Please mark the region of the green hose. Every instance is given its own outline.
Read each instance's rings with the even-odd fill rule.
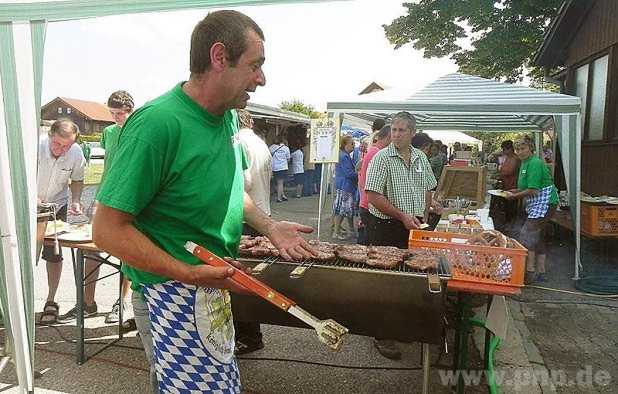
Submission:
[[[599,295],[614,295],[618,294],[618,275],[611,275],[607,273],[600,275],[592,275],[584,277],[577,281],[575,281],[575,288],[583,292]]]
[[[494,335],[490,341],[489,350],[489,354],[487,362],[487,367],[488,383],[490,394],[499,394],[499,388],[495,380],[495,374],[493,362],[494,358],[494,354],[495,350],[499,347],[500,343],[500,338],[495,336]],[[483,320],[472,318],[468,318],[468,320],[473,326],[480,327],[486,330],[488,330]]]

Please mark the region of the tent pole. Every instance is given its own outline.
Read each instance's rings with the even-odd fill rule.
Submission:
[[[575,273],[574,280],[580,280],[580,269],[582,269],[580,248],[581,246],[581,205],[580,201],[581,187],[581,113],[579,113],[574,116],[575,124],[574,146],[575,150],[575,186],[574,191],[576,195],[574,199],[575,203],[574,225],[576,246],[575,255]]]
[[[317,234],[317,239],[320,240],[321,226],[322,203],[324,196],[324,192],[325,186],[324,188],[325,171],[326,163],[322,163],[321,176],[320,181],[319,202],[318,211]]]

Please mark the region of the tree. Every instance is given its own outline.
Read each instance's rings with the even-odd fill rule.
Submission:
[[[396,49],[411,42],[414,48],[423,51],[426,58],[451,56],[462,72],[492,79],[503,79],[509,82],[521,81],[525,75],[536,81],[542,79],[542,70],[532,64],[532,57],[542,42],[544,31],[552,20],[563,0],[421,0],[417,3],[404,3],[408,14],[397,18],[389,25],[383,25],[386,36]],[[470,39],[471,49],[464,48],[461,43],[465,39]]]
[[[297,99],[293,99],[289,101],[284,101],[279,105],[280,109],[289,111],[303,114],[308,116],[311,118],[318,118],[322,117],[322,113],[315,111],[315,108],[311,105],[305,104],[301,101]]]

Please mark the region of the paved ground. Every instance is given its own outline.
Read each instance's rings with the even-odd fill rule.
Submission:
[[[575,379],[577,369],[585,382],[587,367],[597,379],[601,370],[615,378],[610,385],[541,386],[516,380],[503,387],[503,392],[523,392],[530,393],[554,391],[569,393],[598,392],[615,392],[618,370],[615,328],[618,323],[617,302],[527,288],[521,296],[509,301],[512,317],[507,340],[497,353],[497,369],[519,372],[533,370],[558,371],[558,384],[563,370],[567,379]],[[372,345],[370,337],[351,336],[340,353],[332,353],[319,344],[312,331],[274,326],[263,326],[266,348],[240,361],[241,374],[245,388],[265,393],[420,393],[421,381],[419,344],[401,344],[405,355],[401,361],[390,361],[380,356]],[[132,332],[115,347],[104,351],[80,367],[75,364],[74,350],[75,326],[70,324],[54,327],[36,327],[36,369],[45,373],[36,382],[37,392],[94,393],[123,393],[148,392],[147,366],[140,343]],[[549,258],[550,280],[545,286],[572,290],[572,253],[569,245],[554,244]],[[275,218],[293,220],[317,226],[317,201],[316,196],[273,205]],[[75,303],[75,290],[71,265],[66,263],[58,296],[62,313]],[[98,286],[96,298],[101,312],[108,311],[117,297],[117,277],[104,279]],[[432,362],[440,364],[431,373],[431,393],[450,393],[448,386],[441,383],[440,368],[451,364],[450,355],[444,355],[437,361],[439,350],[432,346]],[[113,334],[113,328],[104,325],[101,315],[88,319],[86,336],[94,341],[109,339]],[[40,263],[35,269],[35,308],[41,310],[47,290],[45,267]],[[0,375],[0,391],[13,392],[14,374],[10,366]],[[326,200],[321,239],[327,239],[330,232],[329,221],[330,203]],[[466,392],[487,392],[486,388],[482,385],[469,387]],[[472,368],[479,368],[478,354],[472,351]],[[592,248],[589,265],[600,266]],[[90,344],[87,348],[90,354],[102,345]],[[573,302],[596,303],[613,307],[577,304]],[[607,266],[616,268],[615,261]],[[318,363],[338,365],[325,366]]]

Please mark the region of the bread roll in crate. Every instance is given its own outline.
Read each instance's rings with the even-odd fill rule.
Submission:
[[[430,249],[439,252],[449,263],[452,274],[452,279],[470,283],[504,286],[514,288],[523,287],[527,249],[514,239],[507,237],[495,230],[485,231],[475,234],[466,234],[447,232],[411,230],[409,240],[409,249]]]

